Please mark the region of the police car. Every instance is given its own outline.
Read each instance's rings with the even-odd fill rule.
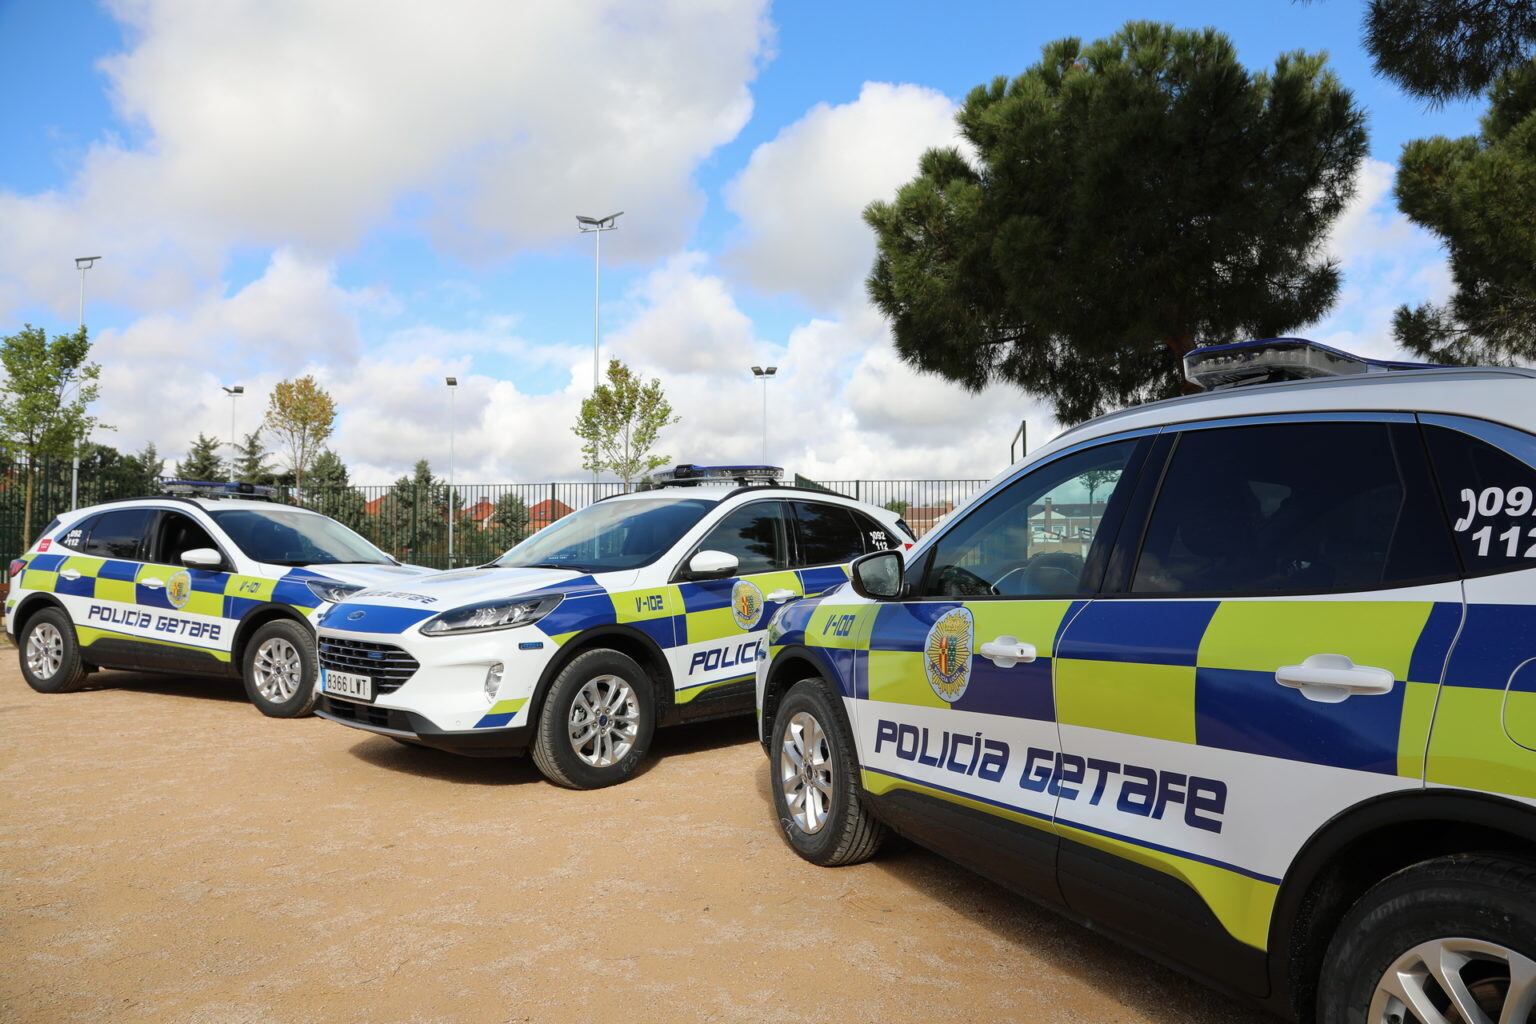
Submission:
[[[650,489],[603,499],[548,526],[488,565],[435,576],[400,587],[361,592],[326,612],[320,623],[321,717],[410,743],[475,755],[511,755],[529,751],[548,780],[575,789],[623,782],[638,768],[657,724],[752,712],[754,667],[768,616],[787,603],[845,583],[852,558],[911,543],[911,534],[895,513],[830,493],[778,486],[779,469],[761,466],[685,467],[661,475]]]
[[[315,701],[314,615],[365,585],[402,583],[432,571],[399,563],[342,524],[317,513],[264,500],[272,489],[251,485],[172,480],[165,496],[111,502],[68,512],[49,524],[31,550],[10,565],[4,628],[18,646],[22,673],[34,690],[54,694],[79,689],[96,668],[239,675],[256,707],[273,718],[308,715]]]
[[[779,611],[755,675],[778,824],[792,849],[817,865],[845,865],[873,856],[889,829],[1227,990],[1295,1019],[1380,1024],[1536,1021],[1536,371],[1501,368],[1444,368],[1364,360],[1298,339],[1197,349],[1185,371],[1206,393],[1124,410],[1070,429],[1000,477],[906,555],[879,552],[853,563],[850,586]]]

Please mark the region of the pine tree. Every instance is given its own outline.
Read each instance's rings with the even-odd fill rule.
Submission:
[[[261,440],[261,429],[245,434],[244,443],[234,445],[234,457],[232,471],[233,479],[245,483],[270,485],[275,481],[274,468],[267,462],[270,455]]]
[[[1482,94],[1500,74],[1527,64],[1536,50],[1536,5],[1529,0],[1370,0],[1365,17],[1365,44],[1379,73],[1396,81],[1404,90],[1435,103]]]
[[[304,505],[331,517],[361,533],[368,533],[369,524],[366,512],[366,501],[361,492],[351,485],[347,468],[340,458],[330,449],[323,449],[315,456],[308,474],[304,494]]]
[[[1120,405],[1177,394],[1183,387],[1181,358],[1196,346],[1278,334],[1316,320],[1332,305],[1339,287],[1338,267],[1323,251],[1329,229],[1354,193],[1356,173],[1366,149],[1365,117],[1319,55],[1284,53],[1266,73],[1243,68],[1230,39],[1215,30],[1185,31],[1157,23],[1131,22],[1113,36],[1087,45],[1070,38],[1047,44],[1041,61],[1011,81],[1001,78],[971,90],[956,119],[975,154],[936,148],[921,157],[918,177],[865,213],[877,236],[877,258],[867,283],[872,300],[891,321],[897,353],[908,363],[976,390],[1003,381],[1052,402],[1058,418],[1071,423]]]
[[[223,482],[228,479],[225,462],[219,453],[221,442],[216,438],[199,433],[183,459],[176,467],[176,477],[185,480]]]

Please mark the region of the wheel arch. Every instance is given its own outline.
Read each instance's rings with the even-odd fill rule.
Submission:
[[[1536,810],[1508,798],[1464,791],[1418,790],[1373,798],[1340,813],[1315,832],[1295,858],[1282,883],[1271,920],[1269,949],[1272,999],[1302,1020],[1310,1020],[1318,973],[1330,937],[1350,907],[1374,884],[1411,864],[1454,853],[1513,852],[1529,854],[1536,846]]]
[[[68,619],[68,611],[58,598],[49,592],[33,592],[22,598],[17,607],[12,619],[16,641],[19,644],[28,622],[41,611],[51,607],[62,611]]]
[[[809,676],[817,676],[835,687],[834,679],[818,656],[805,646],[793,645],[782,648],[771,664],[761,698],[760,740],[766,749],[770,748],[778,709],[784,697],[795,684]],[[841,701],[835,701],[834,706],[840,713],[845,714]]]
[[[275,620],[286,619],[300,624],[309,630],[312,636],[316,634],[315,625],[293,606],[274,603],[267,603],[249,611],[241,620],[237,626],[230,650],[232,671],[237,675],[243,675],[243,661],[246,649],[252,636],[263,626]]]
[[[531,699],[529,722],[536,722],[541,714],[544,700],[555,679],[564,668],[579,655],[595,649],[615,650],[635,660],[653,681],[653,697],[656,703],[656,722],[664,724],[674,705],[675,690],[671,670],[662,648],[650,637],[639,630],[619,624],[609,624],[585,630],[563,643],[540,675]]]

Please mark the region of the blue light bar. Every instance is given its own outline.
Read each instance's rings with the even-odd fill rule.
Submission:
[[[1371,359],[1302,338],[1275,338],[1240,342],[1198,348],[1184,355],[1184,373],[1187,380],[1206,391],[1251,384],[1420,369],[1438,368],[1441,364]]]
[[[271,499],[276,493],[276,487],[240,482],[181,480],[165,480],[162,485],[166,494],[176,496],[190,496],[217,498],[246,497]]]
[[[707,466],[692,464],[679,464],[671,469],[654,473],[650,479],[653,486],[676,485],[692,485],[706,483],[772,484],[778,482],[784,473],[781,467],[762,465],[727,465]]]

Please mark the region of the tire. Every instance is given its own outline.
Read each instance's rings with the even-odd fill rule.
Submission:
[[[852,734],[826,683],[813,677],[794,684],[780,705],[776,717],[770,753],[770,787],[782,834],[797,854],[816,865],[831,867],[855,864],[872,858],[888,835],[886,827],[869,810],[860,780]],[[804,757],[808,747],[813,757]]]
[[[318,660],[314,633],[308,626],[290,619],[276,619],[258,627],[245,646],[242,662],[242,677],[248,698],[266,717],[293,718],[310,715],[317,700]],[[296,661],[297,676],[292,670]]]
[[[598,649],[580,654],[561,670],[548,691],[541,709],[531,752],[535,765],[549,782],[571,789],[594,789],[622,783],[634,775],[647,753],[655,728],[655,704],[651,680],[634,660],[616,650]]]
[[[18,642],[18,652],[21,671],[29,686],[37,692],[54,694],[72,692],[83,687],[88,670],[81,657],[77,635],[67,615],[59,608],[46,608],[29,619]]]
[[[1427,965],[1452,963],[1436,969],[1452,988],[1460,984],[1463,999],[1472,999],[1488,1020],[1501,1021],[1511,970],[1536,973],[1536,861],[1499,855],[1458,855],[1420,863],[1392,875],[1368,891],[1343,918],[1328,947],[1318,986],[1317,1024],[1384,1024],[1400,1022],[1480,1019],[1474,1014],[1464,1018],[1448,1008],[1447,989],[1429,971]],[[1515,994],[1519,1009],[1511,1019],[1523,1024],[1535,1019],[1536,983]],[[1439,1012],[1414,1013],[1405,995],[1412,993]]]

